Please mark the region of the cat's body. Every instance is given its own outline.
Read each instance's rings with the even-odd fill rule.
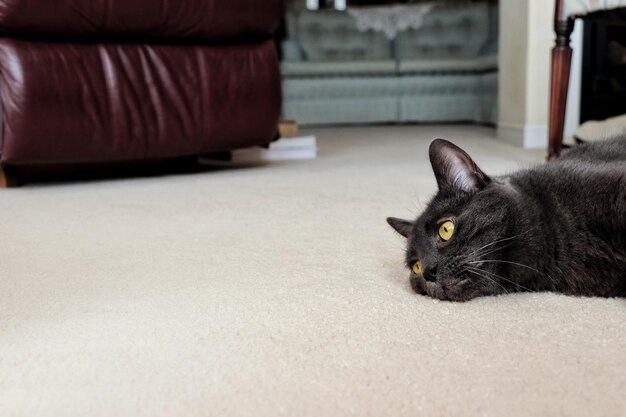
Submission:
[[[411,285],[417,292],[441,299],[464,301],[478,296],[523,291],[553,291],[574,295],[611,297],[626,296],[626,138],[603,143],[584,145],[565,152],[560,160],[506,176],[489,178],[480,170],[466,153],[448,142],[438,139],[431,144],[430,155],[440,191],[414,223],[391,218],[389,222],[397,231],[408,238],[407,263],[415,272],[411,273]],[[441,228],[444,223],[452,227],[454,235],[443,240]]]

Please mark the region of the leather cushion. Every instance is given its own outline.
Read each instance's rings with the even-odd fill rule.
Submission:
[[[51,163],[131,160],[192,155],[269,143],[275,137],[280,109],[281,99],[279,67],[274,42],[270,40],[261,43],[229,46],[186,46],[118,44],[54,44],[0,38],[0,71],[3,82],[0,89],[3,111],[3,138],[1,162],[8,165]]]
[[[283,11],[283,0],[177,0],[173,1],[135,0],[0,0],[0,31],[11,34],[61,36],[96,37],[106,37],[110,36],[164,39],[186,39],[219,40],[238,38],[246,38],[269,37],[277,27]]]

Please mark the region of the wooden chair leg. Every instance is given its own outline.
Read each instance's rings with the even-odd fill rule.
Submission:
[[[0,167],[0,188],[8,188],[19,187],[19,182],[17,176],[13,169],[9,167]]]
[[[574,25],[574,20],[566,15],[563,5],[563,0],[557,0],[555,10],[554,27],[556,34],[556,43],[552,51],[551,97],[550,102],[549,127],[549,140],[548,159],[550,160],[558,158],[563,146],[564,124],[569,82],[571,62],[572,50],[570,46],[570,38]]]

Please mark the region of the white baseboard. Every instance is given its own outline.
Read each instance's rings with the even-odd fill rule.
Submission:
[[[497,134],[498,138],[508,143],[525,148],[547,148],[548,144],[548,131],[547,127],[537,126],[526,126],[498,124]]]

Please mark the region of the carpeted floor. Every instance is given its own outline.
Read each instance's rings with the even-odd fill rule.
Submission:
[[[411,293],[402,264],[404,242],[385,224],[385,216],[415,216],[436,188],[425,153],[432,137],[445,135],[467,149],[488,173],[503,173],[543,159],[543,152],[521,150],[498,142],[488,127],[387,127],[317,130],[321,156],[315,161],[299,161],[173,176],[35,185],[0,191],[0,415],[5,416],[412,416],[626,416],[626,299],[580,299],[551,294],[530,294],[485,298],[462,304],[435,301]]]

